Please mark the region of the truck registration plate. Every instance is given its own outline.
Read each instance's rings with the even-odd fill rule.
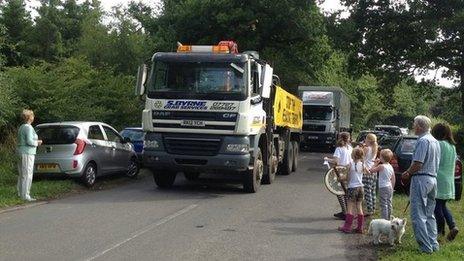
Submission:
[[[198,127],[203,127],[205,126],[205,122],[204,121],[196,120],[184,120],[181,122],[181,126],[185,126]]]
[[[307,136],[308,140],[316,140],[319,138],[316,136],[308,136],[308,138]]]

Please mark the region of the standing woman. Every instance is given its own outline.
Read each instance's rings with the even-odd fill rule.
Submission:
[[[432,134],[439,142],[441,151],[440,156],[440,160],[437,175],[437,194],[436,199],[435,214],[437,226],[437,230],[439,234],[445,235],[445,220],[450,231],[447,237],[448,240],[453,241],[459,231],[455,223],[451,213],[445,204],[449,200],[455,199],[455,186],[454,181],[455,163],[457,155],[456,153],[455,142],[449,125],[438,123],[432,128]]]
[[[17,187],[18,191],[18,195],[24,200],[29,201],[34,201],[36,200],[30,197],[30,190],[32,182],[33,176],[33,172],[34,162],[36,151],[37,146],[41,145],[42,141],[37,139],[38,137],[34,129],[31,124],[33,123],[34,119],[34,114],[32,110],[24,109],[21,115],[24,122],[20,127],[18,133],[18,147],[17,149],[19,156],[18,172],[19,172]]]

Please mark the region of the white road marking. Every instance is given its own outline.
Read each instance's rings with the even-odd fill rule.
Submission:
[[[138,231],[128,238],[115,244],[107,249],[98,253],[91,257],[87,259],[84,260],[88,261],[94,260],[97,258],[102,256],[111,251],[128,242],[145,233],[146,233],[155,228],[170,221],[179,216],[184,214],[197,207],[199,205],[192,204],[170,215],[165,217],[154,223],[153,223]]]

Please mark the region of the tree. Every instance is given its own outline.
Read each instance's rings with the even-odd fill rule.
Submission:
[[[390,83],[386,89],[387,93],[393,92],[393,87],[407,77],[419,72],[426,73],[428,69],[446,68],[445,77],[455,77],[460,79],[460,87],[455,90],[460,90],[462,98],[464,97],[464,0],[409,0],[405,1],[369,0],[345,0],[341,1],[352,10],[349,20],[355,24],[357,35],[354,45],[358,47],[357,60],[363,69],[373,71],[378,75],[382,75]],[[462,99],[461,110],[464,114],[464,99]]]
[[[38,10],[39,15],[36,19],[34,29],[31,35],[31,48],[35,57],[47,61],[54,61],[62,55],[64,50],[63,47],[62,36],[60,32],[60,26],[58,5],[60,4],[60,0],[41,0],[41,5]]]
[[[29,13],[26,9],[26,4],[24,0],[8,0],[5,4],[0,6],[0,22],[4,27],[6,34],[5,41],[5,45],[2,49],[2,53],[6,56],[6,65],[9,66],[25,65],[30,59],[27,49],[28,41],[28,35],[31,31],[32,21]]]
[[[237,42],[240,50],[257,50],[263,58],[273,63],[276,73],[280,75],[285,85],[295,90],[299,84],[308,84],[315,80],[315,74],[332,52],[328,39],[325,35],[324,19],[314,1],[300,0],[271,0],[267,1],[219,0],[165,0],[158,16],[153,17],[153,10],[142,5],[132,5],[130,10],[132,14],[143,26],[152,37],[157,51],[175,51],[177,41],[188,44],[216,44],[221,40],[233,39]]]

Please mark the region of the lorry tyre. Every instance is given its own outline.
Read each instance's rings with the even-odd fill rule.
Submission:
[[[253,165],[253,169],[251,170],[247,170],[243,172],[243,183],[244,191],[248,193],[256,193],[261,185],[261,181],[263,176],[263,159],[261,151],[262,150],[258,147],[257,149],[256,156],[254,159]]]
[[[293,144],[290,140],[287,144],[287,148],[285,150],[284,154],[284,158],[282,164],[281,163],[279,174],[284,175],[288,175],[292,172],[293,164],[293,152],[294,154]]]
[[[184,172],[184,175],[186,179],[190,181],[194,181],[198,179],[200,174],[199,172],[193,172],[187,171],[189,172]]]
[[[297,141],[293,141],[293,147],[294,151],[293,158],[292,170],[293,172],[297,171],[298,165],[299,149],[299,145]]]
[[[275,177],[277,170],[278,162],[276,149],[273,143],[271,143],[270,148],[270,153],[267,166],[265,166],[265,170],[262,181],[263,184],[272,184],[275,179]]]
[[[177,173],[172,171],[167,171],[153,170],[153,176],[155,184],[160,188],[171,188],[174,183],[176,176]]]

